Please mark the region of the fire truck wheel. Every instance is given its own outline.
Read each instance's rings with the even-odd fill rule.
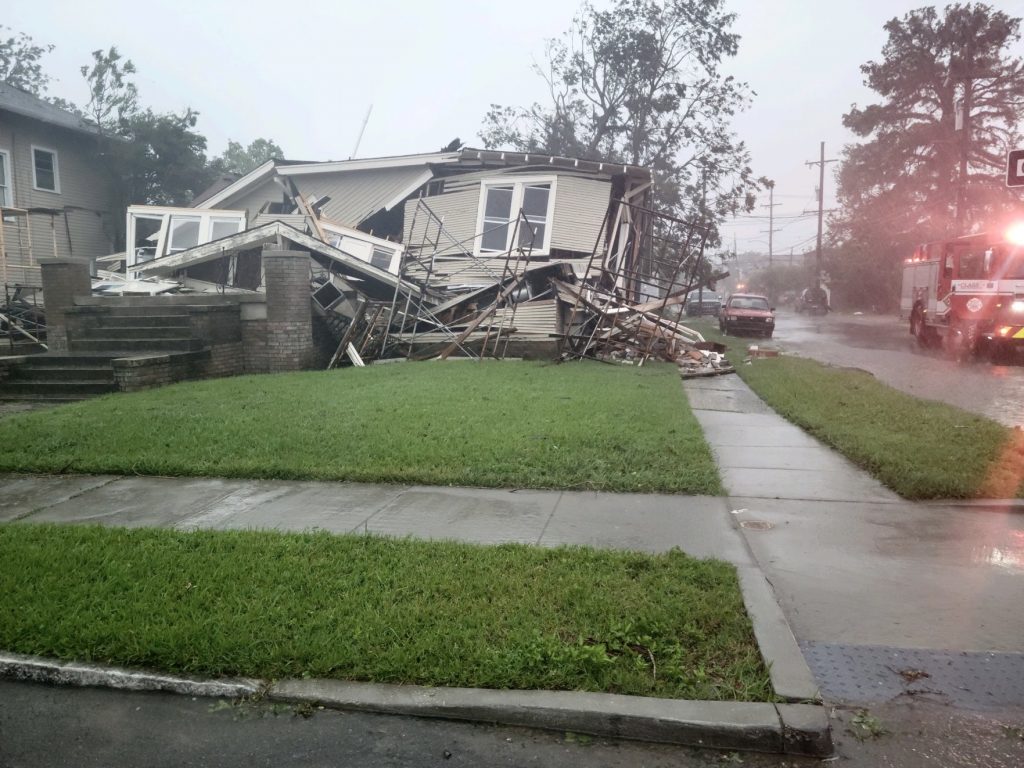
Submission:
[[[933,346],[933,338],[932,334],[924,321],[923,314],[919,307],[915,307],[911,315],[910,322],[910,332],[915,338],[919,346],[923,348],[928,348]]]
[[[946,351],[950,358],[961,363],[970,361],[975,355],[978,349],[979,337],[977,323],[963,322],[954,318],[950,326],[950,331],[946,338]]]

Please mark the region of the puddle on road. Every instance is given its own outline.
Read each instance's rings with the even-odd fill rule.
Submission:
[[[1013,531],[1008,536],[1003,546],[978,545],[971,548],[971,559],[974,564],[995,566],[1013,573],[1024,575],[1024,531]]]

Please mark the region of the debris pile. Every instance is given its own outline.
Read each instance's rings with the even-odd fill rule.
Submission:
[[[289,192],[291,203],[266,204],[249,227],[242,212],[205,209],[129,208],[129,252],[108,257],[111,267],[123,255],[125,273],[103,272],[94,289],[108,295],[175,292],[251,292],[264,290],[260,253],[265,246],[309,252],[314,329],[325,367],[400,359],[533,357],[566,361],[587,358],[613,363],[642,365],[651,360],[676,363],[685,377],[732,372],[720,349],[678,320],[687,296],[708,274],[704,253],[707,229],[699,223],[671,216],[636,202],[648,199],[649,184],[610,200],[599,228],[595,216],[588,226],[597,236],[591,251],[538,248],[551,224],[521,207],[508,220],[484,221],[484,230],[461,240],[450,232],[432,197],[410,198],[405,205],[402,243],[333,222],[324,215],[324,201]],[[175,248],[176,217],[195,221],[193,246]],[[505,242],[505,251],[482,249],[482,242]],[[223,236],[209,240],[214,234],[215,226],[223,226]]]

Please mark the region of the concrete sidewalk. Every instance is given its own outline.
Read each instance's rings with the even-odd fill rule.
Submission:
[[[260,528],[297,531],[315,529],[338,533],[359,532],[494,544],[511,542],[549,546],[568,544],[657,552],[677,547],[694,557],[722,559],[741,567],[753,564],[748,550],[729,519],[727,500],[720,497],[383,485],[348,483],[70,475],[58,476],[0,475],[0,522],[94,523],[112,526],[229,529]]]
[[[1024,706],[1024,522],[1023,507],[1015,501],[974,505],[908,502],[770,410],[738,376],[688,380],[684,386],[720,466],[732,514],[759,565],[769,579],[826,697],[866,703],[925,693],[962,707]],[[929,676],[908,681],[898,673],[912,668]]]

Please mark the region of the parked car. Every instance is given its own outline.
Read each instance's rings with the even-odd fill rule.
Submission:
[[[689,294],[685,303],[685,313],[689,316],[712,315],[718,315],[720,311],[722,302],[721,296],[716,292],[708,290],[701,291],[693,291]]]
[[[774,309],[765,296],[753,294],[732,294],[722,308],[719,317],[719,329],[726,334],[763,336],[771,339],[775,325]]]

